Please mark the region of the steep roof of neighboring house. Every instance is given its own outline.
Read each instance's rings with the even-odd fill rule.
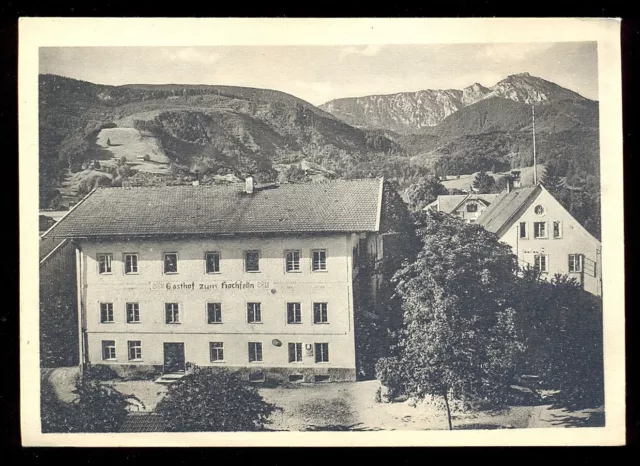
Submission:
[[[490,232],[497,233],[513,219],[519,211],[525,207],[530,202],[541,192],[541,186],[529,186],[513,189],[509,192],[503,192],[496,198],[478,218],[477,223]]]
[[[437,200],[427,206],[427,208],[437,206],[439,211],[447,213],[451,213],[460,206],[463,202],[467,200],[471,201],[474,200],[482,202],[486,205],[489,205],[500,195],[496,194],[465,194],[461,195],[442,195],[438,196]]]
[[[47,237],[41,237],[39,244],[39,260],[41,261],[57,247],[64,239],[59,238]]]
[[[313,183],[287,184],[257,187],[251,195],[244,192],[244,184],[221,186],[184,186],[117,188],[99,188],[90,194],[48,232],[49,237],[112,237],[168,235],[207,235],[281,233],[378,231],[381,207],[383,179],[341,180]]]
[[[52,218],[54,221],[58,221],[70,212],[68,210],[64,211],[50,211],[42,210],[38,212],[40,216],[44,216]]]

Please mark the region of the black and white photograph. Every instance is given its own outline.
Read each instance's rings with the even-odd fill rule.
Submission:
[[[434,27],[411,41],[409,31],[426,30],[410,20],[398,20],[392,36],[389,21],[353,19],[353,42],[345,32],[350,20],[214,20],[213,26],[168,20],[128,20],[116,33],[112,19],[26,19],[21,23],[20,130],[22,263],[34,264],[21,278],[22,390],[34,395],[23,415],[23,437],[34,445],[74,445],[77,438],[95,445],[171,445],[172,434],[195,434],[197,445],[288,443],[291,432],[304,433],[304,442],[350,442],[349,437],[421,445],[437,442],[488,444],[475,434],[500,442],[618,444],[624,441],[624,295],[619,30],[618,20],[516,20],[425,20]],[[540,22],[539,35],[517,21]],[[254,41],[233,40],[252,29]],[[308,26],[308,41],[296,35]]]

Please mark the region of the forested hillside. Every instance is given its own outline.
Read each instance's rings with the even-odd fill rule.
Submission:
[[[133,85],[123,86],[98,85],[53,75],[41,75],[40,83],[40,205],[47,208],[56,197],[63,180],[71,175],[82,178],[87,170],[107,163],[97,163],[107,152],[96,146],[96,139],[103,128],[125,127],[137,129],[142,137],[154,137],[171,162],[171,177],[147,173],[128,160],[128,169],[116,173],[113,166],[100,177],[90,176],[102,185],[111,182],[139,184],[185,182],[197,171],[206,183],[208,176],[232,175],[240,178],[250,173],[262,181],[272,181],[278,175],[274,165],[297,163],[304,160],[318,164],[342,177],[359,177],[384,172],[387,164],[404,179],[415,180],[425,172],[424,168],[412,164],[401,145],[387,138],[383,131],[359,130],[296,97],[277,91],[226,86]]]

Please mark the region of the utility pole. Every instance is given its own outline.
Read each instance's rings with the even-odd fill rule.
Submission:
[[[536,106],[532,105],[532,118],[533,140],[533,169],[534,185],[538,185],[537,172],[537,166],[536,151],[535,128],[535,107]]]

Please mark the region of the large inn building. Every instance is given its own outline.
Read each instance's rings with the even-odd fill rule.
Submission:
[[[355,312],[376,318],[376,288],[380,278],[373,275],[371,264],[383,257],[383,179],[257,186],[250,177],[245,185],[211,186],[179,186],[156,188],[100,188],[91,192],[47,233],[48,238],[68,239],[75,247],[80,358],[82,365],[109,365],[118,375],[150,371],[179,374],[191,365],[236,368],[258,379],[269,372],[294,381],[354,380],[356,376]]]

